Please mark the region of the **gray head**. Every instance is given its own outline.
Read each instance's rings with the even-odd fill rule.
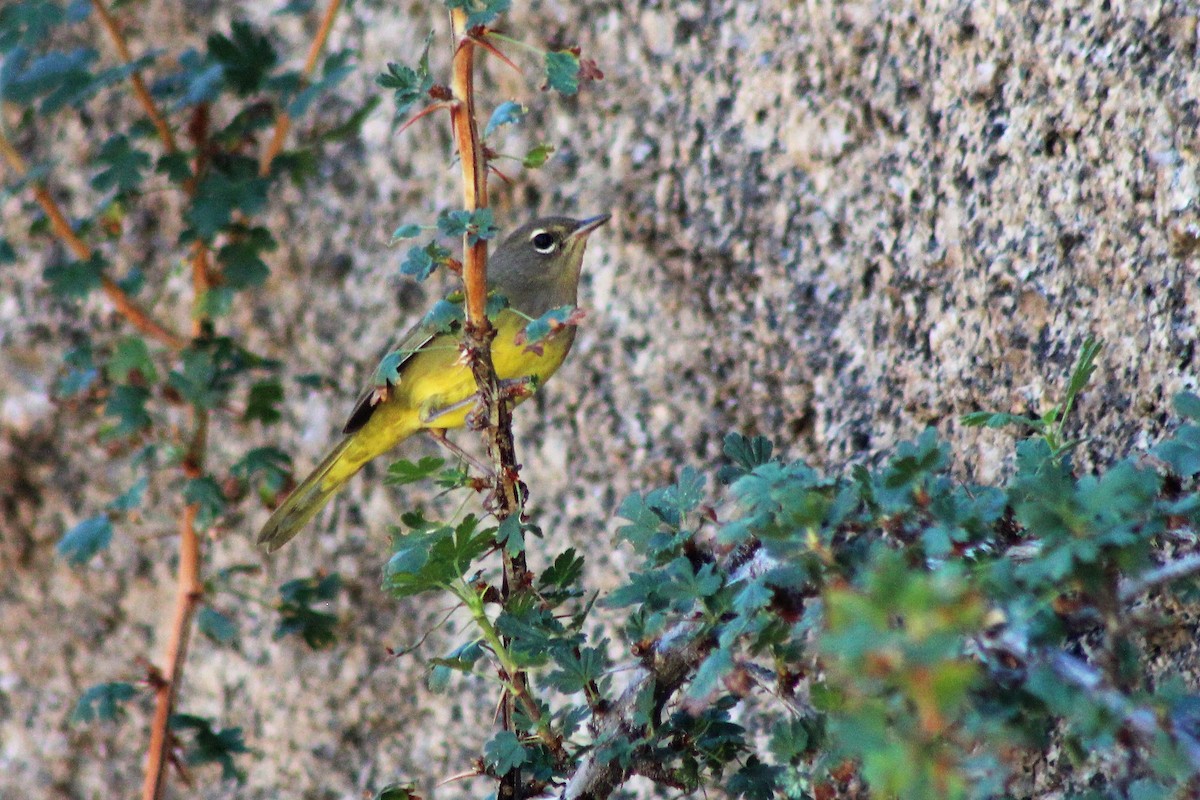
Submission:
[[[530,316],[536,317],[553,308],[575,304],[582,261],[588,236],[611,217],[606,214],[582,220],[559,216],[539,218],[519,227],[498,246],[489,260],[488,275],[490,288],[507,297],[511,306]]]

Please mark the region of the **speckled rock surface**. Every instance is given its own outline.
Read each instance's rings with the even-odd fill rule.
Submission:
[[[1200,15],[1193,3],[1100,3],[876,3],[642,2],[516,3],[506,27],[518,37],[582,46],[607,76],[570,101],[539,92],[533,63],[522,77],[492,61],[482,87],[484,108],[514,97],[532,107],[527,126],[502,133],[497,149],[516,153],[541,140],[559,148],[547,168],[493,188],[500,223],[509,228],[540,212],[615,214],[590,244],[582,302],[590,309],[569,362],[542,394],[518,411],[519,449],[540,521],[554,542],[584,549],[596,587],[612,586],[625,567],[611,540],[613,508],[628,491],[670,479],[679,465],[716,466],[723,434],[733,429],[772,436],[783,453],[831,469],[870,457],[933,424],[956,448],[962,473],[984,481],[1003,474],[1010,435],[963,429],[957,416],[976,409],[1039,411],[1055,402],[1079,343],[1090,333],[1106,341],[1098,373],[1078,409],[1085,466],[1148,447],[1170,422],[1170,396],[1196,386],[1200,256]],[[158,659],[173,590],[172,486],[152,486],[145,518],[122,529],[94,568],[71,571],[52,551],[63,528],[96,511],[132,479],[126,461],[76,433],[78,419],[101,409],[57,406],[48,400],[63,349],[78,329],[121,329],[99,298],[79,310],[52,303],[40,281],[45,255],[0,270],[0,559],[0,797],[131,797],[139,784],[147,707],[137,706],[120,726],[71,727],[66,720],[83,687],[142,676],[138,658]],[[253,562],[265,570],[217,602],[240,621],[240,648],[193,642],[180,707],[244,729],[253,754],[241,789],[201,769],[194,796],[351,798],[407,775],[431,784],[468,767],[459,747],[478,747],[490,725],[494,690],[483,682],[445,698],[424,691],[422,663],[455,637],[442,631],[413,659],[387,655],[413,642],[446,611],[417,599],[397,605],[377,588],[390,523],[401,506],[430,500],[429,493],[386,490],[369,469],[297,543],[267,561],[249,543],[265,512],[255,510],[207,543],[206,570]],[[312,185],[285,190],[271,224],[284,231],[272,281],[226,323],[255,350],[286,360],[288,375],[327,374],[339,388],[291,395],[284,425],[267,430],[214,426],[213,467],[227,467],[247,442],[282,445],[305,467],[319,458],[389,337],[418,313],[435,289],[404,282],[385,240],[398,222],[427,220],[459,198],[444,121],[393,137],[387,108],[378,109],[359,140],[332,148]],[[444,35],[444,19],[424,4],[360,1],[338,20],[331,46],[357,49],[363,69],[319,115],[339,119],[388,60],[412,60],[430,26]],[[270,600],[275,585],[320,567],[343,575],[338,647],[318,653],[272,635],[273,618],[254,598]],[[144,263],[165,284],[158,310],[182,320],[178,297],[187,284],[170,232],[146,228],[128,242],[117,264]],[[1195,609],[1175,609],[1180,633],[1155,639],[1156,667],[1195,677]],[[143,16],[150,30],[180,39],[194,34],[169,3],[152,2]],[[1069,775],[1053,758],[1031,766],[1026,792],[1050,797]],[[82,178],[64,169],[53,178],[68,205],[79,200]],[[280,34],[302,44],[316,22],[287,19]],[[80,125],[66,125],[41,146],[87,141]],[[479,794],[484,785],[465,782],[436,789],[438,798]],[[22,214],[19,199],[0,198],[5,225]],[[223,3],[195,3],[190,13],[230,15]],[[274,24],[267,7],[246,5],[252,17]]]

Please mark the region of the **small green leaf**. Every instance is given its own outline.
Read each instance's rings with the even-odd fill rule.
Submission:
[[[572,548],[558,555],[551,566],[544,570],[539,579],[539,586],[565,588],[575,584],[582,574],[585,560]]]
[[[271,379],[254,383],[249,389],[246,407],[243,417],[244,421],[258,420],[265,425],[271,425],[283,418],[278,406],[284,401],[284,393],[282,385],[277,379]]]
[[[430,478],[445,465],[445,459],[437,457],[423,457],[416,463],[406,460],[399,460],[390,465],[384,479],[387,485],[404,485],[418,482]]]
[[[82,298],[102,285],[102,275],[107,264],[100,252],[94,252],[88,260],[54,264],[46,268],[43,273],[44,279],[48,282],[53,293],[65,298]]]
[[[125,682],[108,682],[89,687],[78,700],[70,720],[75,723],[89,723],[95,721],[116,721],[123,712],[122,705],[135,697],[137,692],[133,685]]]
[[[484,132],[484,138],[490,137],[496,130],[505,125],[516,125],[527,115],[527,108],[518,102],[512,101],[507,101],[496,107],[489,119]]]
[[[148,486],[148,477],[144,476],[139,479],[127,490],[108,504],[107,508],[116,513],[127,513],[137,508],[141,505],[145,491]]]
[[[402,273],[412,276],[421,282],[429,277],[438,266],[447,262],[451,252],[432,241],[424,247],[415,247],[408,250],[405,260],[401,265]]]
[[[1174,401],[1175,410],[1179,415],[1192,420],[1200,421],[1200,395],[1186,391],[1175,394]]]
[[[415,796],[416,784],[412,783],[393,783],[386,786],[381,789],[373,795],[372,800],[412,800]]]
[[[126,383],[132,380],[153,383],[158,382],[158,376],[146,342],[142,337],[130,336],[119,340],[106,366],[105,371],[109,381],[116,383]]]
[[[107,433],[105,438],[119,438],[132,436],[151,426],[152,420],[146,409],[146,404],[151,396],[149,390],[143,386],[119,385],[112,388],[105,406],[105,415],[116,418],[116,426]]]
[[[410,223],[399,226],[393,233],[391,238],[388,244],[393,245],[399,241],[415,238],[421,235],[423,228],[419,225]]]
[[[545,53],[545,74],[548,87],[568,96],[577,94],[579,83],[579,72],[580,64],[578,56],[569,50],[559,50]]]
[[[209,528],[213,523],[224,511],[227,504],[226,499],[221,487],[213,477],[208,475],[191,479],[184,487],[183,496],[186,502],[198,506],[196,521],[197,526],[203,529]]]
[[[238,633],[237,627],[231,619],[225,615],[208,606],[204,606],[197,612],[197,626],[200,632],[215,642],[222,645],[228,645],[236,640]]]
[[[96,162],[106,167],[92,179],[92,186],[99,191],[114,189],[119,193],[133,191],[140,186],[143,180],[143,172],[149,169],[152,163],[151,155],[131,147],[128,139],[125,135],[119,134],[111,137],[105,142],[96,158]]]
[[[109,546],[113,533],[111,521],[105,514],[83,520],[66,532],[56,545],[56,552],[73,566],[83,566],[95,555]]]
[[[240,784],[244,779],[244,774],[235,767],[234,756],[248,752],[240,727],[215,730],[210,719],[184,714],[175,714],[170,721],[170,727],[181,738],[191,739],[186,749],[186,760],[189,765],[216,763],[222,766],[222,780],[237,780]]]
[[[469,14],[465,25],[468,29],[483,25],[488,25],[511,7],[511,0],[446,0],[447,7],[451,9],[462,9]]]
[[[524,167],[528,169],[534,169],[543,166],[555,150],[555,147],[546,143],[539,143],[527,152],[522,162]]]
[[[270,270],[263,258],[262,254],[276,249],[277,243],[266,228],[255,227],[247,229],[239,230],[236,237],[217,251],[216,258],[221,268],[220,273],[227,287],[236,291],[263,286],[270,274]]]
[[[485,762],[495,772],[497,776],[502,777],[526,762],[527,758],[527,751],[515,734],[510,731],[499,731],[485,744],[484,751]]]
[[[247,96],[261,89],[267,75],[277,62],[277,56],[267,37],[257,32],[251,24],[242,20],[232,22],[230,37],[217,33],[210,34],[207,43],[210,55],[223,69],[225,82],[240,95]]]
[[[64,356],[64,364],[67,368],[67,372],[58,382],[57,391],[60,396],[67,398],[82,394],[92,387],[99,376],[99,371],[94,364],[92,348],[89,344],[83,344],[67,352]]]
[[[473,245],[482,240],[490,240],[500,231],[494,224],[493,212],[491,208],[484,208],[473,211],[459,210],[446,212],[438,217],[438,228],[444,235],[457,237],[466,236],[468,245]]]
[[[340,576],[335,572],[327,576],[293,580],[280,586],[279,591],[282,599],[278,606],[280,618],[274,635],[276,639],[295,634],[300,635],[310,647],[317,650],[328,648],[336,642],[336,631],[337,619],[335,615],[313,609],[313,603],[333,602],[341,588]]]
[[[392,90],[396,108],[393,121],[398,121],[416,103],[428,97],[428,93],[433,86],[433,79],[429,71],[428,55],[433,36],[432,31],[426,38],[423,51],[416,68],[396,63],[388,63],[384,74],[379,75],[376,80],[382,88]]]
[[[550,310],[533,321],[529,322],[517,338],[517,345],[532,346],[568,327],[576,326],[582,317],[579,309],[570,305],[565,305]]]

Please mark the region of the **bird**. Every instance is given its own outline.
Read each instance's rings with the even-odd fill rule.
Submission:
[[[469,366],[460,356],[461,326],[435,329],[424,319],[408,330],[380,367],[375,384],[362,393],[342,430],[342,438],[270,516],[256,540],[268,552],[274,552],[295,537],[341,487],[367,463],[419,432],[428,431],[444,441],[446,430],[464,426],[478,389]],[[524,224],[505,238],[490,257],[487,272],[489,294],[505,297],[508,305],[491,317],[497,332],[490,349],[499,381],[532,383],[538,387],[555,373],[566,358],[574,341],[575,327],[569,324],[532,347],[521,336],[528,322],[563,306],[575,306],[587,238],[611,217],[605,214],[580,220],[564,216],[547,216]]]

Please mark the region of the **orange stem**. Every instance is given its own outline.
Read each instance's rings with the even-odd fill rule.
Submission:
[[[192,619],[201,596],[199,537],[195,528],[198,505],[185,506],[180,523],[180,561],[177,576],[175,612],[164,657],[165,669],[162,674],[163,679],[155,689],[156,704],[146,762],[142,795],[143,800],[157,800],[162,796],[170,746],[169,723],[177,695],[188,644]]]
[[[454,56],[451,87],[455,102],[451,110],[452,124],[459,151],[463,178],[463,204],[468,212],[487,207],[486,172],[475,116],[473,78],[475,42],[466,33],[466,12],[461,9],[453,9],[452,16],[457,49]],[[479,239],[472,246],[464,238],[463,276],[466,299],[466,313],[468,324],[486,331],[490,326],[486,316],[486,276],[487,242]]]
[[[172,130],[151,96],[139,71],[135,69],[130,76],[135,96],[155,127],[167,151],[172,154],[177,151],[177,146]],[[116,21],[102,0],[92,0],[92,4],[115,47],[119,56],[125,64],[131,64],[134,60]]]
[[[311,44],[302,73],[303,78],[307,80],[315,70],[317,60],[326,43],[334,21],[341,5],[341,0],[330,0],[318,30]],[[260,175],[264,177],[268,175],[274,159],[281,151],[292,123],[291,117],[285,110],[281,110],[276,119],[276,126],[271,139],[260,160]]]

